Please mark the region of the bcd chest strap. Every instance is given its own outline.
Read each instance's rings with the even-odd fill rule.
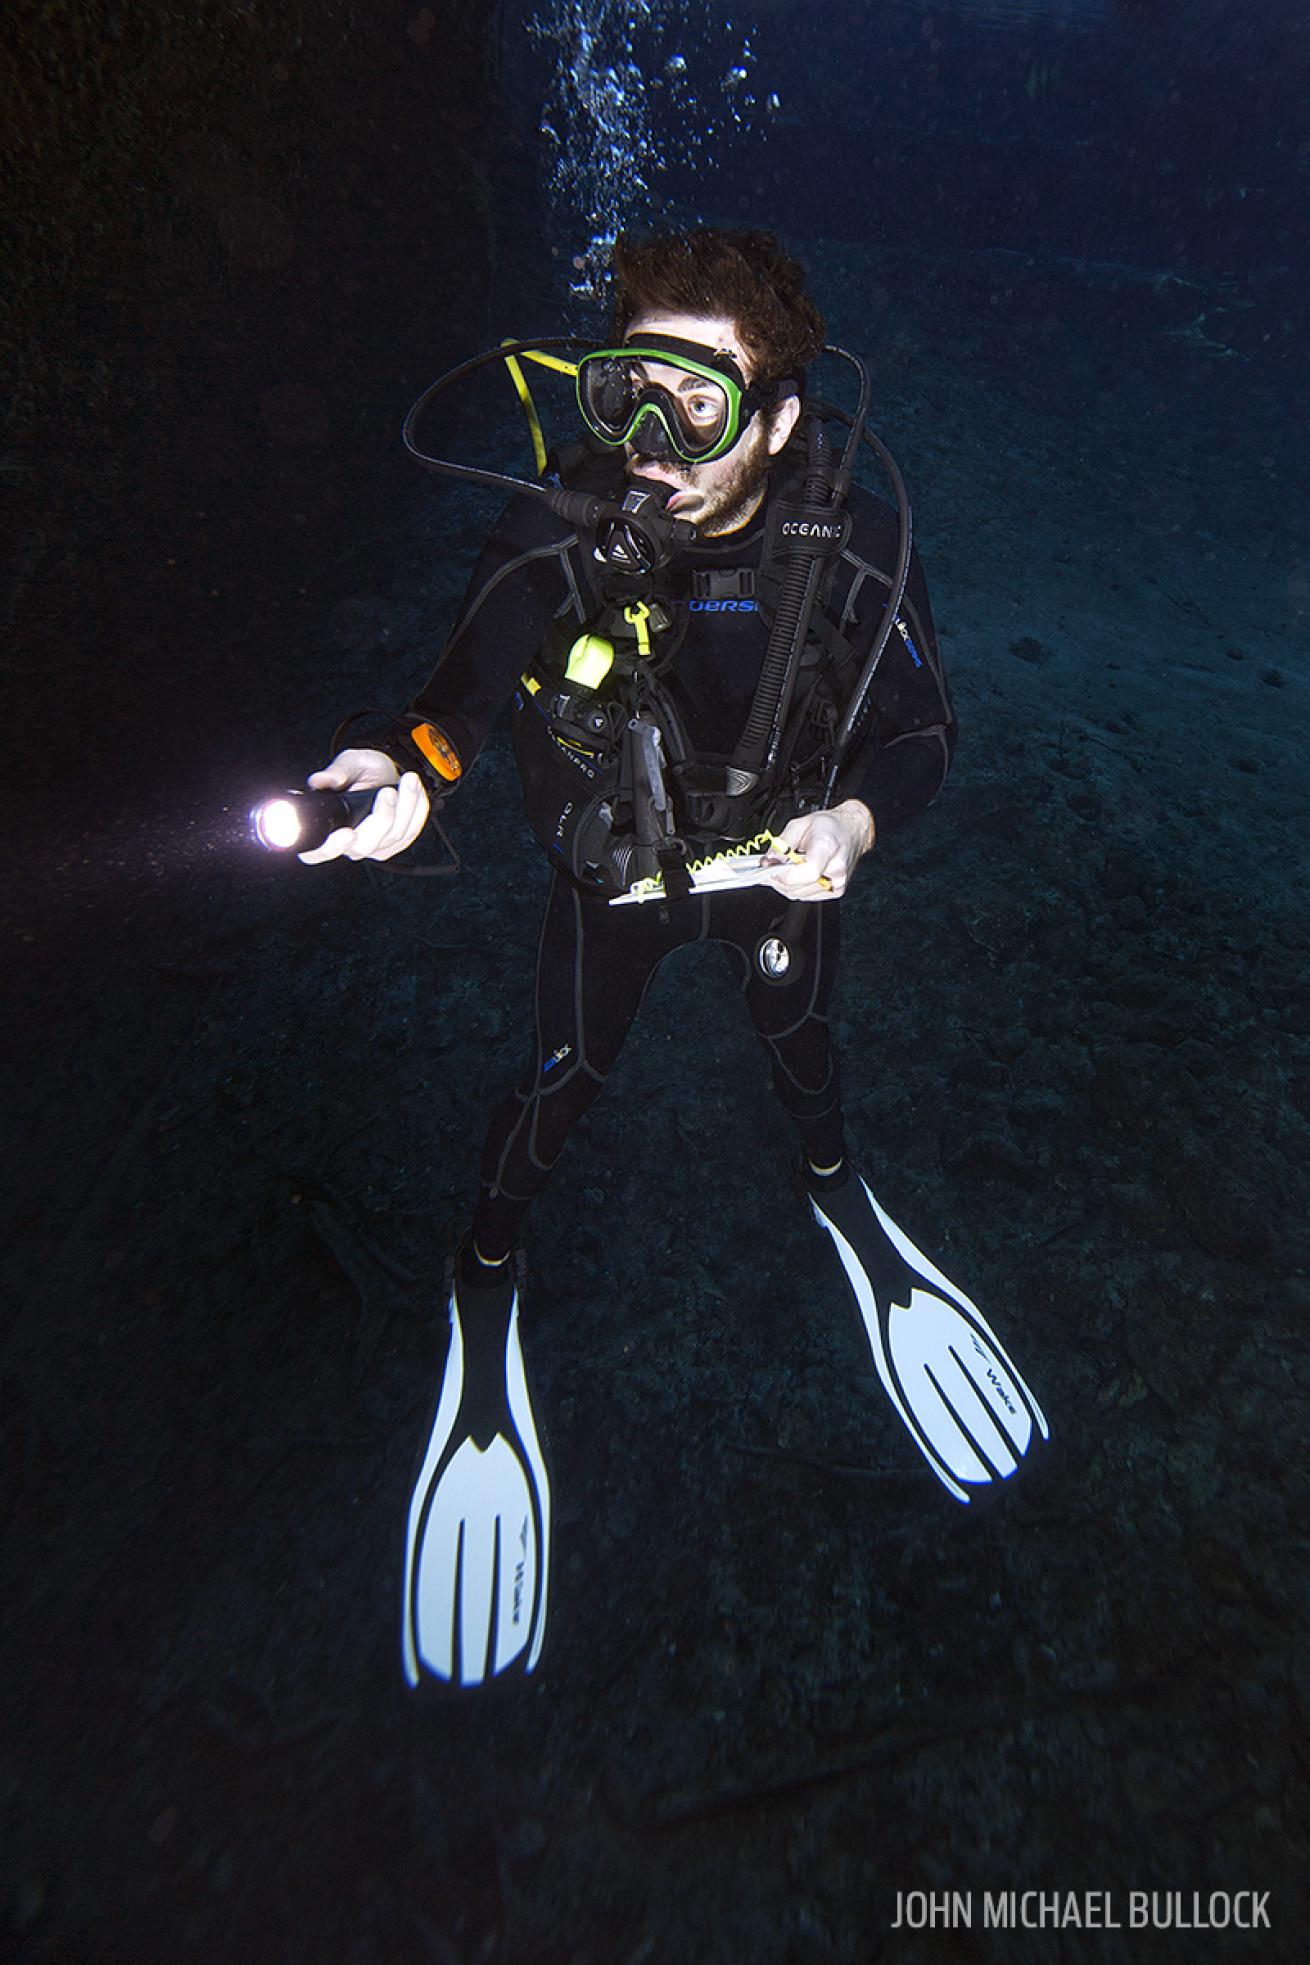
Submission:
[[[694,600],[749,600],[755,598],[757,590],[757,570],[753,567],[694,569],[691,578],[691,595]]]

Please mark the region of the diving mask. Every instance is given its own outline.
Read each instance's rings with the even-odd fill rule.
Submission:
[[[591,433],[609,447],[627,446],[647,457],[675,456],[690,465],[708,463],[734,447],[755,412],[796,386],[792,383],[747,383],[733,355],[675,338],[649,334],[622,346],[595,350],[583,356],[577,368],[577,397],[583,419]]]

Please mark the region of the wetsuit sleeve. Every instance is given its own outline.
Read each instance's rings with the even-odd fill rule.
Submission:
[[[578,590],[569,554],[577,538],[537,501],[520,496],[505,509],[486,543],[464,597],[456,621],[430,678],[410,706],[416,720],[434,723],[457,752],[461,772],[467,772],[484,745],[499,714],[559,613],[568,612]]]
[[[942,787],[955,746],[956,725],[938,647],[923,569],[914,553],[902,608],[869,687],[867,716],[839,779],[840,798],[858,798],[870,808],[879,837],[887,835],[923,810]],[[858,676],[882,626],[888,594],[887,580],[867,568],[852,591],[853,618],[847,626],[855,654],[854,672]]]

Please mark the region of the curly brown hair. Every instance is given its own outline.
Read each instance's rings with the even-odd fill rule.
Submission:
[[[805,291],[805,271],[771,232],[704,227],[640,242],[625,234],[615,241],[612,257],[616,283],[614,322],[615,339],[622,339],[631,320],[642,313],[664,311],[719,316],[731,320],[760,380],[772,381],[793,373],[819,353],[827,337],[824,319]]]

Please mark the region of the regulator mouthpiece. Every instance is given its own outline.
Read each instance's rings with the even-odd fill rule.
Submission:
[[[376,794],[375,790],[344,792],[305,789],[285,791],[263,800],[254,807],[250,815],[251,834],[258,844],[270,852],[308,852],[323,844],[333,831],[354,826],[371,810]]]
[[[596,530],[596,558],[620,572],[640,575],[665,567],[677,551],[697,540],[695,524],[666,512],[673,488],[659,480],[632,479],[620,507],[605,507]]]

